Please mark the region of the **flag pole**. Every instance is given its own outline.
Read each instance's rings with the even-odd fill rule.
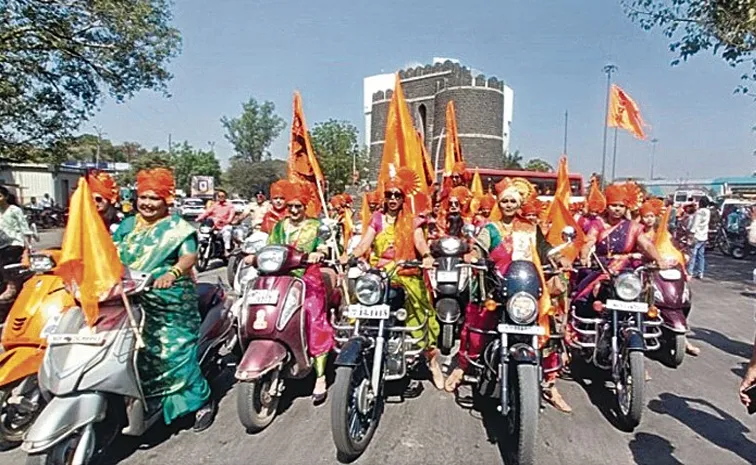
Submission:
[[[612,181],[613,183],[616,177],[616,171],[617,151],[618,133],[618,129],[616,126],[614,129],[614,145],[613,150],[612,173]]]
[[[435,159],[434,170],[434,179],[437,181],[440,153],[441,144],[442,140],[445,136],[445,128],[442,128],[442,129],[439,136],[438,142]],[[442,172],[442,176],[443,178],[443,174]]]
[[[564,121],[564,139],[563,150],[563,154],[567,155],[567,148],[568,128],[568,110],[565,110]]]
[[[607,140],[607,136],[609,112],[609,107],[611,87],[611,79],[612,73],[616,72],[618,68],[615,65],[609,64],[602,69],[607,75],[606,111],[603,123],[604,127],[603,138],[603,146],[601,176],[601,180],[602,188],[606,183],[605,179],[606,171],[606,162]]]

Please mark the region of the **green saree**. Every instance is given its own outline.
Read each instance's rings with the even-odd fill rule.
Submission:
[[[211,390],[200,369],[198,357],[198,336],[201,320],[198,308],[198,298],[194,283],[188,276],[182,276],[168,289],[152,289],[138,298],[145,314],[143,337],[146,346],[139,355],[138,366],[143,390],[150,403],[161,402],[165,423],[169,424],[178,417],[196,411],[208,401]],[[151,225],[145,223],[139,215],[125,218],[113,235],[122,261],[129,268],[150,273],[155,279],[166,273],[183,255],[196,253],[197,247],[196,232],[190,224],[177,216],[169,216]]]

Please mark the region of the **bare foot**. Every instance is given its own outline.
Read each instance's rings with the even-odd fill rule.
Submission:
[[[556,386],[552,386],[552,387],[543,391],[545,399],[550,403],[558,410],[564,413],[571,413],[572,409],[570,405],[566,402],[557,389]]]
[[[699,355],[700,353],[700,348],[699,348],[693,345],[686,341],[686,343],[685,352],[690,355],[695,357]]]
[[[449,376],[447,377],[446,382],[444,387],[447,392],[454,392],[461,382],[464,376],[464,371],[460,368],[455,368]]]
[[[444,377],[442,372],[441,367],[438,361],[438,357],[439,351],[435,350],[431,356],[429,362],[429,369],[431,373],[433,383],[437,390],[444,390]]]

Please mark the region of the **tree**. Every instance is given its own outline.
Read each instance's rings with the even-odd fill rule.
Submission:
[[[517,170],[522,168],[523,157],[521,155],[519,149],[514,152],[505,151],[503,155],[503,169],[513,169]]]
[[[221,177],[222,173],[219,162],[213,152],[208,151],[196,150],[185,141],[174,149],[171,158],[171,163],[176,181],[176,185],[178,189],[183,189],[186,193],[190,192],[191,182],[192,176],[213,176],[215,181],[216,186],[220,185]]]
[[[352,183],[353,167],[354,160],[357,172],[361,171],[367,162],[367,152],[358,142],[358,131],[356,127],[348,122],[331,119],[325,122],[317,123],[311,132],[312,145],[320,163],[322,171],[327,174],[330,193],[343,192],[346,186]]]
[[[547,162],[541,159],[537,158],[531,158],[527,163],[524,168],[526,171],[549,172],[554,172],[554,167]]]
[[[134,159],[131,164],[131,168],[128,172],[120,173],[117,180],[120,186],[133,185],[136,181],[136,174],[143,169],[151,169],[161,167],[171,169],[173,168],[171,158],[168,153],[156,147],[150,151],[143,154]]]
[[[709,51],[719,56],[728,64],[734,68],[743,65],[751,67],[740,77],[746,81],[756,81],[756,57],[752,54],[756,48],[756,7],[753,0],[729,0],[707,1],[685,0],[621,0],[628,16],[646,30],[660,28],[671,41],[669,49],[679,55],[671,64],[676,65],[702,51]],[[748,87],[744,85],[737,90],[748,94]]]
[[[268,192],[271,184],[277,180],[286,177],[287,163],[281,159],[267,160],[255,163],[240,159],[234,159],[224,175],[223,183],[231,189],[231,191],[247,199],[251,199],[257,190],[262,190]]]
[[[180,50],[180,33],[171,26],[170,0],[99,0],[95,2],[81,1],[0,0],[0,114],[0,154],[17,156],[16,148],[26,144],[47,145],[69,134],[94,113],[106,94],[120,102],[145,89],[167,93],[166,83],[172,78],[166,65]]]
[[[225,138],[233,145],[236,155],[231,158],[253,162],[257,162],[271,158],[268,148],[286,126],[285,121],[275,113],[275,105],[269,101],[259,104],[255,98],[250,98],[248,102],[242,105],[242,115],[238,118],[221,117],[221,122],[226,132]]]

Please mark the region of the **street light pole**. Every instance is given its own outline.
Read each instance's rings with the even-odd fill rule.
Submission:
[[[214,155],[215,153],[214,149],[215,145],[215,142],[213,141],[208,141],[208,144],[210,148],[211,153]]]
[[[608,127],[607,123],[609,111],[609,101],[611,89],[611,81],[612,73],[616,72],[618,68],[614,64],[609,64],[603,67],[603,72],[607,74],[607,82],[606,105],[606,111],[603,123],[604,128],[603,137],[602,167],[601,172],[601,178],[602,184],[605,184],[606,166],[607,135],[607,131]]]
[[[652,145],[651,157],[650,162],[650,181],[653,181],[654,177],[655,152],[656,148],[656,144],[660,141],[656,138],[654,138],[650,140],[650,141]]]
[[[102,138],[103,134],[106,134],[101,130],[103,129],[96,126],[93,126],[93,128],[97,134],[98,135],[98,139],[96,153],[96,166],[99,170],[99,165],[101,149]]]

